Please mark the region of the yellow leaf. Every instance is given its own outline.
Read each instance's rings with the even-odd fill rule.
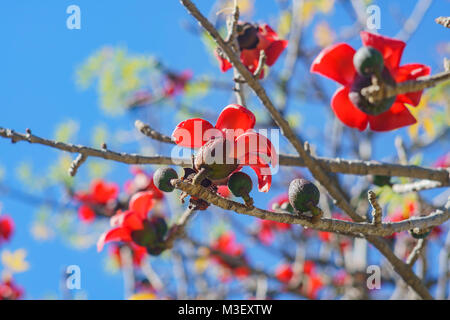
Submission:
[[[1,257],[2,263],[3,264],[5,268],[14,273],[19,273],[27,271],[29,268],[29,264],[25,259],[27,253],[25,249],[19,249],[13,252],[12,252],[8,250],[4,250]]]

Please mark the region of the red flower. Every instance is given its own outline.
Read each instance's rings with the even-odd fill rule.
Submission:
[[[81,221],[88,223],[93,222],[96,216],[95,210],[95,206],[104,206],[112,201],[116,200],[119,192],[119,188],[117,184],[113,183],[107,183],[102,180],[94,180],[91,184],[89,191],[82,191],[74,193],[74,198],[82,203],[78,210],[78,215]]]
[[[283,283],[289,283],[293,276],[294,274],[291,265],[287,264],[280,264],[275,271],[275,276],[278,280],[279,281]]]
[[[416,119],[410,113],[405,104],[416,106],[419,104],[422,92],[415,92],[398,95],[393,104],[388,110],[378,115],[370,115],[362,111],[352,103],[349,97],[349,93],[358,76],[353,63],[353,58],[356,51],[351,47],[344,43],[339,43],[323,50],[316,58],[312,64],[311,68],[311,72],[315,72],[338,82],[344,86],[336,91],[332,99],[331,104],[333,111],[340,120],[349,127],[356,128],[362,131],[366,128],[368,123],[373,131],[388,131],[416,123]],[[372,47],[378,50],[383,56],[385,66],[395,82],[401,82],[414,79],[430,74],[430,67],[420,64],[408,64],[401,66],[399,65],[405,43],[402,41],[366,32],[361,32],[361,36],[363,45]]]
[[[251,111],[237,104],[231,104],[223,109],[218,118],[215,126],[205,120],[198,118],[190,119],[179,123],[172,134],[172,136],[177,144],[184,147],[197,148],[204,146],[208,142],[214,139],[223,139],[224,142],[231,142],[233,147],[228,150],[232,153],[225,156],[235,159],[239,163],[239,167],[232,172],[240,171],[243,165],[249,165],[256,173],[258,177],[258,191],[265,192],[269,191],[271,184],[271,178],[270,167],[260,155],[264,155],[270,158],[272,166],[276,166],[277,162],[277,154],[275,149],[269,139],[262,135],[253,131],[255,123],[255,117]]]
[[[433,167],[440,168],[445,168],[450,167],[450,152],[447,153],[439,157],[433,165]]]
[[[306,290],[306,294],[308,298],[312,299],[316,299],[318,295],[318,292],[323,288],[324,284],[321,278],[318,274],[314,274],[310,276],[309,275]]]
[[[192,77],[192,71],[188,70],[186,70],[179,74],[178,74],[170,72],[166,74],[166,80],[164,84],[164,94],[169,97],[172,97],[184,91],[186,86],[188,82]]]
[[[244,247],[240,244],[236,242],[234,233],[230,231],[221,234],[217,239],[215,239],[211,245],[211,249],[222,253],[229,256],[242,259],[243,262],[245,262],[244,251]],[[226,260],[219,255],[212,254],[213,260],[227,269],[234,275],[239,278],[243,278],[248,276],[250,274],[250,270],[245,266],[233,266],[228,264]],[[226,280],[226,278],[223,279]]]
[[[147,218],[147,215],[153,204],[152,192],[138,192],[130,199],[128,211],[118,213],[111,218],[111,226],[116,227],[102,234],[97,243],[97,247],[98,251],[101,251],[106,243],[111,242],[120,241],[132,243],[133,242],[132,233],[144,229],[144,222]]]
[[[238,25],[238,29],[239,33],[238,40],[241,52],[240,58],[242,62],[251,72],[255,72],[257,70],[261,50],[264,50],[266,57],[266,64],[271,67],[276,61],[288,44],[288,40],[280,40],[276,32],[271,27],[266,24],[258,25],[260,26],[240,22]],[[226,59],[220,56],[217,51],[215,53],[220,65],[222,72],[225,72],[231,68],[232,64]],[[261,80],[264,76],[264,69],[260,75]]]
[[[154,185],[153,176],[147,173],[139,167],[135,166],[131,166],[131,171],[134,176],[132,180],[125,181],[125,192],[131,195],[141,191],[147,191],[152,192],[154,200],[160,200],[164,198],[163,193]]]
[[[289,203],[289,197],[287,193],[284,193],[274,198],[270,201],[268,205],[268,209],[272,211],[274,208],[281,207],[283,204],[288,203]]]
[[[9,241],[11,237],[14,230],[14,222],[10,216],[2,215],[4,216],[0,216],[0,244],[3,242]]]
[[[23,289],[15,284],[11,278],[9,278],[0,283],[0,300],[15,300],[20,299],[23,295]]]
[[[275,235],[276,232],[284,232],[290,229],[291,225],[286,223],[282,223],[274,221],[268,220],[258,220],[259,226],[258,237],[261,242],[266,245],[270,245],[273,242]]]

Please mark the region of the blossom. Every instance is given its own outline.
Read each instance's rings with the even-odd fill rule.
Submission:
[[[433,167],[440,168],[445,168],[450,167],[450,152],[447,153],[441,156],[437,159],[433,165]]]
[[[173,97],[178,94],[184,91],[189,81],[192,77],[192,71],[188,70],[186,70],[178,74],[173,72],[168,72],[165,76],[164,91],[164,95],[168,97]]]
[[[290,264],[282,264],[278,266],[275,271],[275,276],[280,282],[285,283],[289,283],[294,275],[292,267]]]
[[[290,229],[291,225],[286,223],[282,223],[274,221],[268,220],[258,220],[259,225],[259,229],[257,235],[259,239],[262,243],[266,245],[270,245],[273,241],[275,237],[275,233],[278,232],[284,232]]]
[[[119,241],[131,244],[137,249],[146,251],[151,254],[156,255],[160,254],[164,250],[163,239],[167,231],[167,226],[164,218],[157,216],[147,217],[148,213],[154,205],[153,196],[151,192],[138,192],[129,200],[129,209],[124,212],[120,211],[110,219],[110,224],[114,228],[102,234],[97,243],[97,248],[100,252],[106,243]]]
[[[14,222],[10,216],[4,215],[0,217],[0,244],[3,242],[9,241],[14,231]]]
[[[15,300],[20,299],[23,295],[23,289],[14,283],[13,279],[9,276],[1,282],[0,283],[0,300]]]
[[[99,206],[104,207],[117,199],[119,191],[118,185],[114,183],[108,183],[102,180],[93,180],[88,191],[79,191],[74,194],[74,198],[83,204],[78,208],[78,215],[81,221],[88,223],[92,222],[96,216],[95,208]]]
[[[266,192],[270,189],[271,183],[271,174],[269,165],[261,156],[269,156],[272,166],[276,166],[278,160],[276,151],[269,139],[253,130],[255,123],[255,116],[251,111],[242,106],[235,104],[231,104],[224,108],[220,114],[214,127],[210,122],[203,119],[197,118],[186,120],[178,124],[172,134],[172,136],[177,145],[192,148],[214,148],[213,153],[217,150],[223,154],[224,158],[220,159],[221,163],[215,162],[213,163],[226,170],[231,169],[225,172],[225,177],[230,175],[235,172],[241,170],[243,165],[248,165],[254,170],[258,177],[258,189],[262,192]],[[223,184],[223,181],[216,180],[216,184]]]
[[[211,245],[211,249],[234,258],[242,260],[243,265],[237,265],[229,263],[226,258],[224,258],[219,254],[211,254],[214,261],[222,266],[232,274],[238,278],[243,278],[247,277],[250,273],[249,268],[245,264],[246,260],[244,254],[244,247],[240,244],[236,242],[235,236],[233,232],[230,231],[222,233],[218,238],[216,238]],[[222,280],[227,280],[225,276]]]
[[[351,97],[352,92],[358,96],[361,85],[368,86],[371,80],[370,76],[365,77],[358,75],[353,63],[353,59],[356,52],[352,47],[345,43],[338,43],[323,50],[312,63],[311,72],[318,73],[339,83],[344,86],[336,91],[331,102],[331,107],[336,116],[346,125],[363,131],[369,125],[372,131],[388,131],[413,124],[417,121],[404,104],[417,106],[421,100],[422,91],[397,95],[390,108],[379,114],[369,114],[363,111],[352,102]],[[395,83],[411,80],[430,74],[430,68],[426,65],[414,63],[400,66],[400,61],[405,45],[403,41],[398,40],[366,32],[360,32],[363,46],[374,48],[380,52],[384,60],[383,79],[388,78]]]
[[[124,187],[126,194],[132,195],[138,192],[144,191],[148,191],[152,193],[154,200],[160,200],[164,198],[163,194],[155,185],[153,179],[153,175],[146,172],[137,166],[132,166],[131,171],[133,175],[133,179],[126,181]]]
[[[288,40],[280,40],[276,32],[271,27],[266,24],[256,25],[250,23],[238,22],[238,41],[241,53],[240,58],[242,62],[251,72],[255,72],[257,70],[260,56],[260,51],[263,50],[266,56],[266,64],[271,67],[277,60],[288,44]],[[215,53],[220,65],[222,72],[225,72],[232,67],[231,63],[216,51]],[[260,75],[261,80],[264,76],[264,71],[263,70]]]

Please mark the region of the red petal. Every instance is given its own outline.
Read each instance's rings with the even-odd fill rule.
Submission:
[[[134,212],[136,213],[143,219],[147,218],[147,215],[149,211],[153,206],[153,193],[149,191],[142,191],[144,192],[139,192],[132,196],[132,197],[129,202],[129,209]]]
[[[396,82],[401,82],[410,80],[414,80],[420,77],[428,75],[431,73],[431,68],[425,65],[419,64],[407,64],[398,68],[393,75]],[[415,106],[419,104],[422,95],[422,91],[417,92],[413,92],[404,94],[397,97],[397,101],[409,104]]]
[[[278,34],[267,24],[263,24],[259,26],[259,32],[260,32],[265,35],[274,39],[278,39]]]
[[[81,205],[78,210],[78,215],[81,221],[86,223],[90,223],[94,221],[96,216],[95,212],[92,208],[87,205]]]
[[[254,49],[249,49],[251,50],[246,49],[242,50],[241,53],[240,58],[242,62],[251,72],[255,72],[258,66],[259,58],[259,54],[260,49],[256,48]]]
[[[264,136],[258,133],[251,131],[249,131],[237,137],[235,143],[235,158],[239,159],[243,156],[250,153],[254,153],[267,155],[271,160],[271,165],[275,167],[278,162],[278,156],[274,146],[272,145],[271,141]]]
[[[411,125],[417,122],[414,117],[404,105],[403,103],[399,102],[395,102],[391,108],[387,111],[377,116],[369,116],[369,120],[370,128],[374,131],[388,131]]]
[[[233,137],[236,137],[249,129],[253,128],[255,124],[255,117],[253,113],[249,110],[242,106],[235,104],[230,104],[222,110],[218,118],[216,123],[215,128],[225,131],[227,129],[236,131]]]
[[[91,188],[92,191],[93,201],[103,204],[107,203],[108,201],[116,198],[119,192],[119,187],[117,184],[113,183],[107,183],[101,180],[95,180],[97,181],[93,181]]]
[[[353,58],[355,51],[352,47],[344,43],[340,43],[323,49],[315,59],[311,65],[310,72],[316,72],[345,86],[350,84],[353,82],[355,75],[355,69],[353,65]]]
[[[226,59],[220,56],[217,52],[217,50],[214,50],[214,53],[219,63],[220,68],[222,72],[225,72],[231,68],[232,68],[232,64]]]
[[[100,252],[103,248],[105,244],[110,242],[117,241],[123,241],[125,242],[132,241],[131,236],[131,235],[128,229],[124,228],[116,228],[102,234],[99,239],[97,243],[97,250]]]
[[[272,66],[287,46],[289,41],[285,40],[276,40],[265,50],[266,58],[267,56],[266,63],[268,66]]]
[[[342,122],[348,126],[354,128],[358,128],[361,132],[367,127],[368,119],[368,115],[363,112],[353,105],[353,104],[348,97],[349,91],[349,87],[342,87],[336,91],[332,99],[331,104],[333,110],[335,114]]]
[[[198,118],[193,118],[179,123],[173,132],[172,136],[177,144],[184,147],[194,148],[198,148],[204,145],[205,141],[204,139],[204,135],[206,131],[213,128],[212,124],[205,120]]]
[[[131,230],[139,230],[143,229],[144,226],[142,217],[138,213],[134,211],[128,210],[129,211],[122,212],[117,214],[112,217],[111,218],[110,223],[112,227],[120,227],[127,228]]]
[[[378,35],[364,31],[360,33],[363,45],[372,47],[378,50],[382,53],[386,65],[391,72],[398,67],[406,44],[403,41],[391,38]]]

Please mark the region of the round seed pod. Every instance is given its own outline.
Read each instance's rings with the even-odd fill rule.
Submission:
[[[160,168],[155,172],[153,177],[155,186],[160,190],[166,192],[172,192],[174,189],[170,182],[173,179],[178,179],[178,175],[176,171],[172,168],[168,167],[164,168]]]
[[[311,182],[307,180],[303,179],[296,179],[290,182],[289,189],[289,202],[294,209],[300,212],[304,212],[311,211],[311,208],[317,206],[319,202],[320,197],[320,193],[317,187]]]
[[[204,167],[207,171],[206,177],[216,183],[222,182],[225,179],[238,168],[237,160],[227,156],[228,152],[233,148],[232,142],[222,138],[216,138],[211,140],[210,140],[198,150],[194,160],[195,169],[199,171]]]
[[[228,187],[231,192],[234,196],[241,197],[248,195],[252,189],[253,186],[251,178],[246,174],[242,172],[234,172],[230,177],[228,181]]]
[[[384,67],[384,60],[382,54],[376,49],[370,46],[364,46],[358,49],[353,58],[353,63],[356,70],[359,74],[363,76],[367,76],[376,73],[381,73]]]
[[[380,114],[386,111],[391,108],[396,99],[396,96],[385,99],[374,104],[370,103],[366,98],[366,97],[361,94],[361,90],[372,85],[372,76],[367,74],[367,76],[356,74],[356,76],[351,87],[348,97],[355,106],[366,114],[375,116]],[[382,81],[387,84],[391,85],[395,85],[395,81],[387,68],[384,68],[380,75]]]

